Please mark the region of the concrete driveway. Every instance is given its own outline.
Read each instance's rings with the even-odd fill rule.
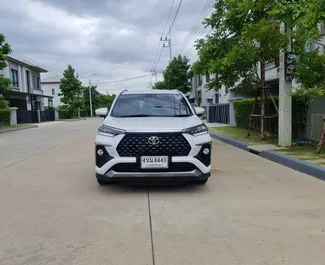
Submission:
[[[244,265],[258,264],[323,265],[325,258],[325,183],[251,154],[219,142],[214,142],[213,175],[205,187],[190,186],[175,188],[152,188],[146,189],[116,186],[99,187],[94,178],[94,154],[93,139],[100,120],[95,119],[44,127],[0,135],[0,265],[54,265],[63,264],[94,265],[98,264],[127,265],[190,265],[194,264],[215,265],[219,264]]]

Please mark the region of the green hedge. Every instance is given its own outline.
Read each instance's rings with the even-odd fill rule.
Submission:
[[[8,126],[10,125],[11,115],[11,111],[7,109],[6,110],[4,109],[0,109],[0,126]]]
[[[68,110],[70,109],[65,109],[61,108],[63,109],[59,109],[59,119],[68,119],[77,118],[78,116],[78,110],[72,111]],[[86,110],[82,109],[80,111],[80,117],[87,117],[87,113]]]
[[[308,107],[306,99],[296,96],[292,96],[292,135],[294,139],[303,137],[302,136],[306,126],[307,114],[307,109]],[[248,129],[249,119],[255,99],[252,98],[248,99],[239,100],[234,102],[235,118],[237,126],[238,127],[244,128]],[[278,131],[278,118],[273,118],[271,119],[266,119],[266,129],[276,135]],[[266,102],[266,109],[268,115],[276,114],[277,112],[270,98]],[[260,117],[254,117],[252,124],[252,130],[256,131],[260,131]],[[254,114],[260,114],[260,100],[259,98],[257,104],[255,108]],[[279,97],[273,97],[278,107]]]

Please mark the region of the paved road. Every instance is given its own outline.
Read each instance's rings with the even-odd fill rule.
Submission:
[[[214,142],[213,175],[205,187],[190,186],[177,188],[154,188],[146,189],[116,186],[108,187],[99,187],[94,178],[93,137],[100,120],[84,121],[57,125],[0,135],[0,265],[65,265],[69,264],[84,265],[110,264],[117,265],[153,265],[153,258],[156,265],[214,265],[218,264],[245,265],[260,264],[323,265],[325,258],[325,183],[219,142]]]

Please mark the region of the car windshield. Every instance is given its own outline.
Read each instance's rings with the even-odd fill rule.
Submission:
[[[159,93],[155,94],[151,93],[146,94],[142,93],[137,94],[123,94],[119,96],[112,110],[111,116],[116,117],[149,117],[153,116],[164,117],[183,117],[192,116],[193,114],[190,107],[183,96],[180,94],[167,94]]]

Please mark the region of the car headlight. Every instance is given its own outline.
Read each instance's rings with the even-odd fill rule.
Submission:
[[[185,129],[181,132],[185,133],[190,134],[194,136],[202,135],[208,133],[208,127],[203,123],[201,124],[200,125]]]
[[[125,134],[125,131],[120,129],[115,128],[102,124],[98,129],[98,134],[106,136],[113,137],[121,134]]]

